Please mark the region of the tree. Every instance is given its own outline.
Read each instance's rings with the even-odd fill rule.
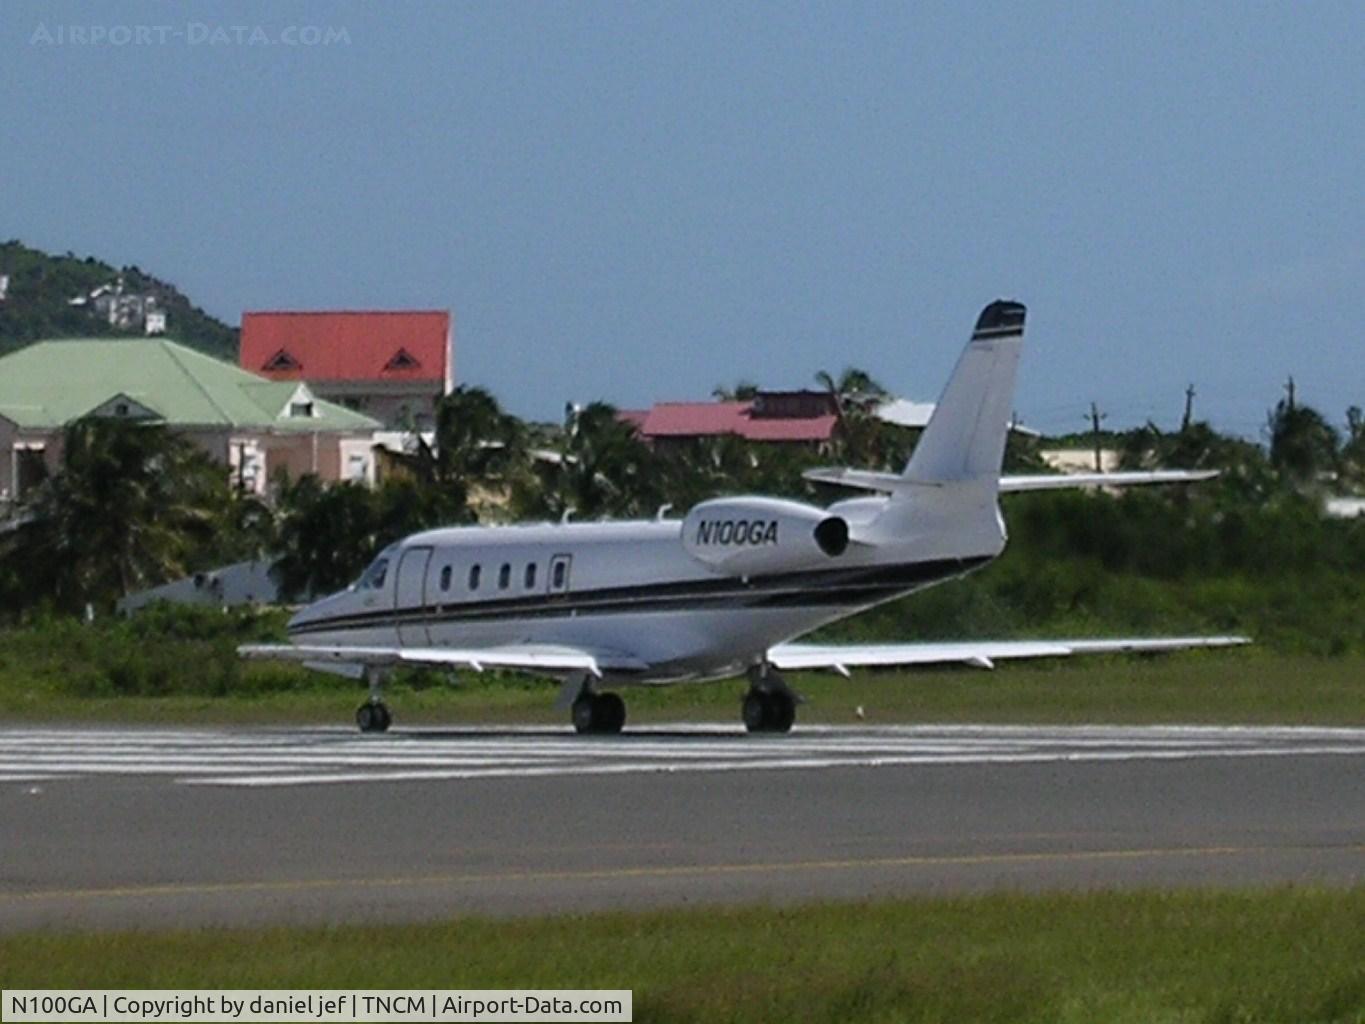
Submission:
[[[1270,460],[1275,469],[1300,488],[1312,486],[1325,474],[1336,471],[1339,440],[1336,431],[1316,409],[1296,403],[1292,385],[1286,398],[1282,398],[1270,415],[1268,425],[1270,437]]]
[[[0,556],[9,571],[25,581],[24,589],[31,599],[46,600],[66,611],[78,611],[88,604],[107,609],[121,596],[184,574],[195,551],[207,543],[222,525],[222,510],[229,505],[228,484],[220,468],[192,444],[159,426],[104,419],[86,419],[69,426],[64,436],[62,469],[41,486],[22,510],[23,525],[8,536]]]
[[[359,483],[347,482],[328,487],[311,473],[283,486],[280,491],[281,514],[279,532],[281,555],[274,568],[282,594],[292,600],[341,590],[359,575],[376,550],[378,520],[373,494]]]
[[[514,509],[519,516],[540,516],[556,519],[571,511],[579,519],[616,518],[651,514],[663,500],[663,483],[655,454],[638,436],[633,426],[618,419],[617,410],[606,402],[594,402],[583,408],[571,408],[558,453],[537,461],[534,470],[514,492]]]
[[[469,523],[477,518],[471,506],[477,502],[478,492],[506,490],[517,477],[525,472],[528,449],[528,430],[522,421],[503,410],[493,395],[485,389],[462,385],[441,399],[437,406],[434,446],[429,445],[419,436],[416,454],[397,457],[420,485],[439,490],[441,494],[437,504],[443,509],[449,523]]]
[[[832,397],[839,420],[839,430],[833,454],[837,460],[848,465],[883,469],[890,454],[889,437],[884,424],[875,414],[889,393],[867,372],[858,368],[848,367],[836,378],[827,371],[816,372],[815,379]]]
[[[758,385],[750,381],[741,379],[731,389],[719,384],[711,390],[712,397],[718,401],[748,401],[756,398],[760,389]]]

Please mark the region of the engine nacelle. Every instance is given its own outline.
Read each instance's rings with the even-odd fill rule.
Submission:
[[[764,497],[717,498],[696,505],[683,521],[683,546],[690,556],[716,570],[738,575],[797,570],[817,567],[841,556],[849,547],[849,526],[843,518],[804,503]]]

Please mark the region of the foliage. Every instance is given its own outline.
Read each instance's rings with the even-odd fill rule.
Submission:
[[[245,608],[226,613],[217,609],[157,604],[128,619],[107,618],[90,625],[65,616],[43,616],[24,628],[0,632],[0,677],[4,677],[13,697],[20,691],[54,693],[83,698],[187,696],[222,697],[298,685],[300,672],[249,673],[235,654],[237,644],[282,639],[282,617],[276,613],[262,615]]]
[[[1365,1015],[1360,922],[1365,912],[1365,888],[1329,889],[1293,887],[1246,891],[1012,893],[773,907],[686,908],[498,920],[471,917],[431,924],[26,934],[0,939],[0,981],[5,987],[335,989],[358,984],[390,989],[575,988],[631,989],[636,1021],[750,1021],[1049,1022],[1357,1022]]]
[[[619,518],[649,515],[663,502],[664,491],[655,453],[640,440],[633,427],[618,418],[616,409],[608,403],[596,402],[571,410],[558,450],[552,457],[538,459],[512,491],[512,507],[517,516],[559,519],[569,512],[580,519]]]
[[[1339,439],[1337,433],[1317,410],[1296,403],[1291,392],[1290,396],[1280,401],[1269,418],[1270,460],[1273,466],[1297,486],[1304,487],[1314,484],[1324,475],[1336,470]]]
[[[1258,643],[1278,650],[1323,654],[1365,651],[1365,521],[1325,519],[1314,502],[1290,492],[1265,500],[1242,500],[1236,479],[1168,493],[1134,491],[1121,496],[1075,492],[1023,494],[1005,500],[1005,517],[1012,538],[1004,555],[992,566],[970,577],[885,606],[829,631],[835,637],[944,639],[962,637],[1229,631],[1248,632]]]
[[[196,550],[212,540],[220,513],[229,504],[227,483],[219,468],[192,444],[160,426],[90,418],[73,424],[63,435],[64,466],[58,474],[43,483],[25,509],[26,522],[0,543],[0,562],[11,575],[21,579],[30,600],[46,600],[61,611],[78,612],[88,604],[107,610],[118,597],[186,572]]]
[[[155,294],[161,309],[168,314],[168,336],[216,357],[237,361],[237,331],[203,312],[169,283],[157,279],[133,265],[119,269],[90,257],[82,259],[70,253],[57,257],[26,246],[16,239],[0,244],[0,273],[11,277],[7,298],[0,305],[0,354],[35,340],[60,337],[125,336],[130,332],[117,329],[99,317],[87,306],[71,306],[69,300],[122,277],[128,291]]]

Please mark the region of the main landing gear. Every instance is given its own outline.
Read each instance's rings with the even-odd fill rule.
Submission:
[[[771,667],[764,665],[751,668],[748,674],[751,686],[742,703],[742,719],[747,730],[751,733],[788,733],[794,724],[799,697]]]
[[[579,734],[620,734],[626,719],[626,708],[623,700],[617,693],[596,693],[585,687],[571,705],[572,723]]]
[[[382,699],[383,676],[379,669],[366,668],[365,679],[369,688],[369,699],[356,710],[356,723],[362,733],[383,732],[389,729],[392,722],[391,713]]]
[[[626,720],[626,708],[623,700],[617,693],[600,693],[593,690],[590,676],[585,673],[577,673],[564,679],[556,705],[561,710],[570,709],[572,725],[579,734],[619,734]]]

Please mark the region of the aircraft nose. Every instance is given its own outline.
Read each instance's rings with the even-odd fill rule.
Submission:
[[[289,619],[286,626],[287,632],[291,635],[295,634],[300,628],[310,622],[317,616],[311,604],[302,608],[295,612]]]

